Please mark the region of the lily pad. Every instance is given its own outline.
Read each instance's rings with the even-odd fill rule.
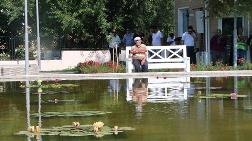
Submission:
[[[212,94],[208,96],[197,96],[198,98],[205,99],[209,99],[214,98],[212,99],[217,98],[229,98],[232,96],[229,94]],[[236,97],[240,98],[244,98],[248,96],[246,95],[241,95],[237,94]]]
[[[218,97],[231,97],[231,95],[229,94],[212,94],[213,96]],[[237,94],[236,96],[240,98],[243,98],[248,96],[246,95],[241,95]]]
[[[211,96],[200,96],[197,98],[206,99],[215,99],[217,97]]]
[[[62,99],[63,100],[59,99],[50,99],[48,100],[43,100],[40,102],[45,103],[56,103],[54,104],[59,103],[63,103],[67,104],[67,103],[71,104],[85,102],[83,100],[79,100],[71,99],[68,100]],[[38,103],[38,101],[35,101],[35,103]]]
[[[34,88],[38,88],[47,89],[51,88],[55,89],[68,88],[78,87],[80,85],[72,84],[66,84],[55,83],[51,84],[47,84],[39,85],[35,84],[31,84],[27,87]],[[23,85],[20,85],[21,88],[25,88],[27,86]]]
[[[80,125],[79,127],[75,127],[71,125],[63,125],[65,126],[46,128],[42,128],[39,133],[35,133],[28,131],[20,131],[17,133],[14,134],[17,135],[26,135],[30,137],[41,136],[41,135],[44,136],[92,136],[101,137],[107,135],[117,134],[122,132],[131,130],[135,130],[135,128],[129,127],[119,127],[115,132],[114,128],[112,128],[108,126],[103,126],[98,132],[94,132],[93,129],[93,125]]]
[[[209,89],[213,90],[222,89],[222,87],[210,87]],[[205,87],[197,87],[194,89],[199,90],[205,90],[207,88]]]
[[[252,111],[252,106],[244,106],[244,110]]]
[[[30,115],[34,117],[40,117],[38,116],[45,117],[83,117],[94,116],[98,116],[108,114],[112,113],[111,112],[95,111],[77,111],[73,112],[47,112],[41,113],[39,116],[39,113],[35,113]]]

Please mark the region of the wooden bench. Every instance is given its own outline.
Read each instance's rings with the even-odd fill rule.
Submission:
[[[185,45],[177,45],[175,46],[147,46],[148,52],[148,59],[147,57],[148,65],[148,69],[164,69],[169,68],[171,69],[176,68],[180,68],[184,69],[185,72],[190,72],[190,59],[188,56],[187,58],[186,47]],[[131,47],[129,46],[127,47],[126,48],[126,69],[127,73],[131,73],[134,68],[133,64],[132,63],[132,58],[130,58],[131,54],[129,53],[131,49]]]

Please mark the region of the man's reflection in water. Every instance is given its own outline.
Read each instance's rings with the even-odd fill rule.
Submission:
[[[136,109],[137,117],[141,117],[142,115],[143,108],[143,104],[147,101],[148,91],[147,84],[148,86],[148,79],[141,78],[143,79],[135,79],[134,83],[133,84],[133,89],[131,93],[132,99],[135,103],[136,101]]]

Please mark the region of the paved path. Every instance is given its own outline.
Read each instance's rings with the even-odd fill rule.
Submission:
[[[183,77],[187,76],[194,77],[216,77],[237,76],[252,76],[252,70],[238,70],[236,71],[193,71],[188,73],[182,72],[157,72],[137,73],[106,73],[86,74],[75,74],[59,72],[42,72],[37,75],[27,75],[29,76],[22,75],[4,76],[0,76],[0,81],[23,81],[28,79],[29,80],[36,80],[40,79],[45,80],[53,80],[57,79],[64,80],[74,80],[95,79],[121,79],[134,78],[159,77],[179,77],[179,76]]]

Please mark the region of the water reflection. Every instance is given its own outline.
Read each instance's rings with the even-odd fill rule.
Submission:
[[[142,111],[142,107],[145,102],[147,102],[148,92],[148,80],[146,79],[135,79],[133,84],[133,88],[130,94],[130,97],[131,95],[133,101],[136,102],[136,111],[137,113],[141,113]]]
[[[118,102],[118,95],[121,89],[121,87],[120,80],[118,79],[110,79],[109,81],[108,92],[110,96],[113,96],[115,102]]]
[[[32,125],[31,122],[31,115],[30,104],[31,106],[30,99],[30,94],[31,96],[30,87],[30,83],[27,79],[25,82],[25,87],[26,103],[26,108],[27,124],[27,129],[33,126],[37,128],[36,126],[38,126],[40,129],[42,125],[41,110],[41,92],[38,92],[38,111],[39,117],[37,125]],[[37,134],[35,138],[36,140],[37,141],[42,141],[42,136],[38,134],[38,136]],[[31,137],[29,135],[27,138],[27,141],[31,141]]]
[[[5,86],[6,83],[1,83],[0,81],[0,93],[1,93],[5,92],[6,88],[6,84]]]
[[[156,109],[154,104],[150,112],[158,112],[165,113],[171,111],[180,111],[179,114],[186,113],[185,103],[181,103],[179,102],[187,100],[188,96],[188,90],[190,87],[190,78],[184,77],[179,77],[173,78],[175,77],[171,78],[142,78],[128,79],[127,82],[127,95],[126,100],[128,101],[132,101],[135,103],[135,107],[136,117],[138,118],[142,118],[143,111],[148,111],[147,109],[143,110],[145,103],[174,103],[178,102],[178,105],[174,106],[169,106],[167,107],[165,106],[160,109]],[[176,107],[177,109],[172,109]],[[166,114],[170,114],[172,113],[168,113]]]
[[[25,87],[26,101],[26,110],[27,116],[26,114],[27,118],[27,129],[31,126],[30,113],[30,91],[29,82],[30,81],[26,80]],[[27,141],[30,141],[31,139],[31,137],[27,137]]]
[[[143,86],[146,87],[146,92],[147,90],[146,97],[145,95],[146,102],[161,102],[178,101],[182,101],[187,100],[188,96],[188,90],[190,87],[190,79],[186,77],[180,77],[174,78],[156,78],[136,79],[138,78],[132,79],[128,79],[127,84],[127,101],[135,101],[134,99],[134,95],[131,94],[136,88],[141,86],[143,90]]]
[[[230,77],[226,78],[191,78],[191,81],[183,81],[187,78],[158,78],[136,79],[129,79],[125,85],[125,81],[111,80],[79,81],[75,83],[80,84],[81,92],[78,88],[69,94],[63,93],[55,95],[42,95],[45,102],[41,110],[41,94],[33,95],[34,89],[27,87],[25,88],[26,96],[26,109],[24,109],[24,95],[12,94],[13,93],[1,94],[3,107],[2,107],[0,123],[4,126],[15,127],[16,129],[10,128],[8,132],[11,136],[17,130],[26,130],[26,126],[33,126],[37,125],[41,126],[41,117],[37,118],[30,118],[30,114],[34,112],[57,111],[65,111],[90,110],[113,111],[109,116],[100,117],[80,118],[80,122],[84,124],[89,124],[99,120],[103,121],[108,125],[125,125],[135,127],[137,130],[131,133],[117,137],[112,136],[103,138],[102,140],[129,140],[133,141],[140,140],[174,140],[178,141],[187,140],[227,140],[231,141],[240,140],[249,140],[251,128],[248,123],[252,122],[251,103],[251,78],[245,77]],[[51,118],[43,119],[43,127],[47,127],[57,125],[64,125],[76,120],[76,118]],[[239,95],[246,95],[249,97],[240,97],[234,100],[230,98],[203,98],[201,99],[197,97],[198,93],[202,96],[210,96],[214,94],[231,94],[236,88]],[[50,137],[44,136],[42,140],[66,140],[70,141],[83,140],[97,140],[92,138],[69,137]],[[86,102],[70,102],[62,104],[50,104],[47,99],[53,99],[56,97],[62,101],[71,99]],[[23,115],[17,122],[5,120],[14,117],[13,112],[12,107],[16,107],[20,108],[17,115]],[[116,95],[120,98],[117,106],[112,106],[113,102],[110,95]],[[2,140],[20,140],[18,136],[7,137]],[[6,91],[9,93],[12,87],[6,84]],[[127,83],[127,95],[125,100],[125,95],[124,87]],[[7,130],[2,128],[1,135],[5,135]],[[27,123],[23,128],[24,121],[23,117],[27,118]],[[21,140],[36,140],[35,138],[26,138]],[[108,84],[111,89],[108,94]],[[29,86],[28,80],[26,85]],[[15,125],[22,124],[19,126]]]

